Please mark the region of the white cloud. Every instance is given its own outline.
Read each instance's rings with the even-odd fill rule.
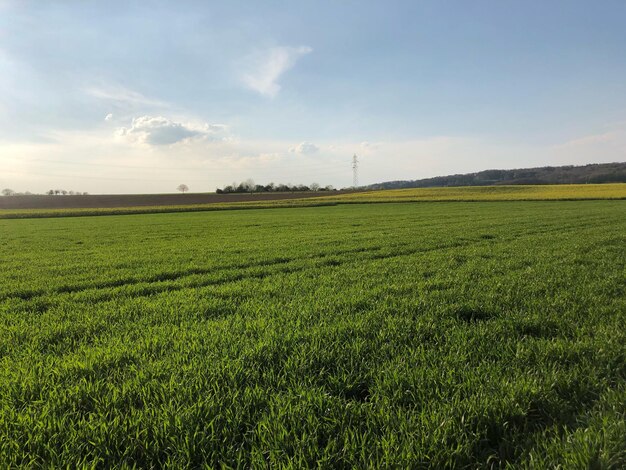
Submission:
[[[158,100],[149,98],[140,93],[121,86],[109,86],[92,87],[84,89],[84,92],[93,97],[107,101],[111,101],[123,104],[159,106],[166,106],[165,102]]]
[[[111,121],[113,119],[113,115],[114,114],[110,113],[106,115],[104,119],[106,121]]]
[[[303,142],[298,145],[289,149],[290,153],[296,153],[309,155],[315,153],[319,151],[319,147],[314,144],[310,142]]]
[[[192,139],[223,140],[227,127],[220,124],[206,124],[200,125],[179,123],[161,116],[142,116],[133,119],[130,127],[123,127],[118,129],[117,134],[125,137],[131,141],[157,146],[162,145],[169,145]]]
[[[287,71],[293,67],[299,58],[311,52],[312,48],[305,46],[298,47],[274,47],[256,56],[250,60],[249,71],[243,75],[242,80],[247,87],[265,96],[274,97],[282,89],[278,83],[279,78]]]

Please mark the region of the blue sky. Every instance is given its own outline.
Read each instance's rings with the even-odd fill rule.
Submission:
[[[184,182],[194,191],[209,191],[235,180],[351,185],[351,155],[359,154],[361,184],[397,179],[411,179],[483,169],[625,161],[626,149],[626,1],[335,1],[261,2],[65,1],[45,2],[0,0],[0,186],[22,191],[42,192],[53,187],[100,193],[169,192]]]

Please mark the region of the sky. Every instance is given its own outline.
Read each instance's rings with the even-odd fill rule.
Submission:
[[[333,185],[338,188],[352,186],[352,155],[359,158],[359,185],[484,170],[626,161],[626,1],[541,0],[279,1],[180,1],[0,0],[0,188],[41,193],[54,188],[94,193],[167,193],[183,183],[196,193],[251,178],[258,184],[277,183]]]

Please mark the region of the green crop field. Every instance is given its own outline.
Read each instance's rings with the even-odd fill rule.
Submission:
[[[496,467],[625,468],[626,462],[626,201],[610,201],[345,204],[336,206],[71,218],[0,220],[0,461],[2,467],[237,468],[293,467],[352,468],[474,468]]]

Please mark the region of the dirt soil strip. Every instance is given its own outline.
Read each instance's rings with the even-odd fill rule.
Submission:
[[[351,191],[325,191],[323,192],[295,192],[273,193],[233,194],[199,193],[195,194],[162,194],[114,195],[56,195],[52,196],[46,195],[39,195],[0,197],[0,209],[63,209],[116,208],[123,207],[183,205],[266,201],[292,199],[300,199],[344,194]]]

